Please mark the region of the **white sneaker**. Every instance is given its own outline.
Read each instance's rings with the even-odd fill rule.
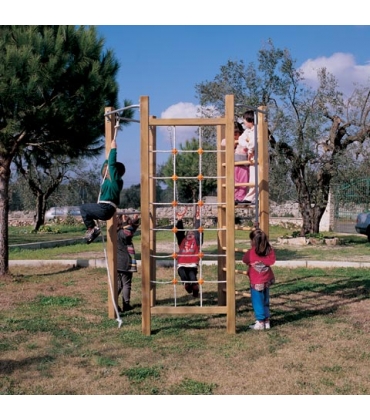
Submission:
[[[255,330],[264,330],[265,328],[265,323],[264,321],[260,321],[256,320],[254,324],[249,325],[249,328]]]
[[[265,326],[265,329],[270,329],[270,321],[269,320],[264,322]]]

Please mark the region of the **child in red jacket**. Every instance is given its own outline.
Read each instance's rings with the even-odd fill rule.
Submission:
[[[266,234],[260,229],[251,230],[250,237],[252,248],[245,253],[242,260],[248,267],[248,276],[250,280],[251,300],[256,319],[255,323],[249,326],[252,329],[257,330],[270,329],[270,316],[269,287],[276,281],[271,266],[275,263],[276,259],[275,253],[269,242]]]
[[[182,213],[177,213],[177,220],[176,227],[178,230],[176,233],[177,240],[179,248],[177,259],[177,269],[182,282],[185,283],[185,289],[189,294],[192,293],[194,297],[198,297],[199,293],[199,286],[197,282],[197,279],[199,260],[200,245],[202,240],[202,236],[198,229],[200,225],[200,220],[199,209],[196,214],[196,219],[194,227],[194,230],[190,230],[185,233],[182,219],[186,212],[186,210]]]

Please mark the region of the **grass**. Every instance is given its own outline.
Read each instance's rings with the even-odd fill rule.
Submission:
[[[41,232],[36,234],[29,231],[24,234],[24,228],[12,228],[9,237],[9,244],[14,245],[29,242],[42,242],[63,239],[75,239],[79,242],[72,245],[64,246],[64,245],[32,250],[13,247],[9,249],[9,259],[21,260],[75,259],[79,254],[84,258],[104,258],[104,247],[101,240],[88,245],[83,241],[84,228],[79,225],[74,226],[62,225],[57,225],[58,233]],[[293,230],[276,226],[270,226],[270,240],[276,251],[277,259],[281,261],[288,260],[337,260],[370,262],[370,244],[365,235],[343,235],[330,232],[329,236],[336,236],[340,238],[340,245],[335,246],[319,245],[296,246],[290,245],[282,245],[277,243],[278,237],[292,234]],[[159,250],[158,254],[165,255],[172,252],[173,248],[173,233],[169,231],[161,231],[157,233],[157,248],[168,244],[167,252]],[[204,239],[204,251],[214,255],[218,254],[215,231],[206,231]],[[248,231],[235,231],[235,242],[240,249],[249,247]],[[137,259],[141,260],[141,233],[139,229],[134,238],[134,242],[137,253]],[[236,259],[241,259],[243,253],[236,253]],[[215,257],[206,257],[205,259],[215,259]]]
[[[275,268],[277,282],[271,289],[272,329],[267,331],[252,331],[246,326],[254,320],[249,298],[236,296],[236,334],[226,334],[226,316],[219,315],[152,316],[152,335],[142,335],[140,270],[134,277],[132,295],[133,310],[122,315],[123,326],[117,329],[117,322],[107,317],[108,286],[106,270],[97,268],[75,268],[56,265],[33,267],[14,267],[10,278],[0,278],[0,394],[5,395],[272,395],[369,395],[370,351],[369,332],[370,300],[370,269],[293,269]],[[173,304],[174,285],[157,286],[157,305]],[[178,305],[199,305],[200,300],[186,294],[181,286],[176,286]],[[204,304],[215,304],[215,285],[205,285],[202,298]],[[239,291],[248,289],[247,277],[237,274],[236,287]],[[216,266],[204,266],[204,279],[216,276]],[[157,278],[172,278],[172,269],[159,268]]]

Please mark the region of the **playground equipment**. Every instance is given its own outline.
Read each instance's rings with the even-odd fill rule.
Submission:
[[[226,314],[227,333],[236,333],[235,274],[241,271],[235,270],[235,252],[245,251],[235,247],[235,240],[234,163],[234,154],[233,141],[235,108],[233,95],[225,95],[225,115],[217,118],[184,118],[162,119],[149,115],[149,97],[143,95],[140,99],[141,165],[141,261],[142,283],[142,332],[146,335],[151,335],[151,316],[162,314],[171,315],[186,314]],[[157,224],[156,211],[159,204],[156,200],[156,155],[158,151],[156,147],[157,126],[192,126],[197,127],[212,126],[216,128],[217,136],[217,202],[213,205],[217,206],[217,237],[218,247],[217,258],[218,268],[217,291],[218,298],[217,305],[203,306],[201,298],[199,306],[173,306],[156,305],[156,279],[157,253],[156,246]],[[257,135],[256,160],[256,216],[255,225],[259,225],[268,235],[269,227],[268,168],[268,152],[266,112],[264,106],[255,110]],[[114,318],[115,313],[112,299],[117,296],[116,265],[116,231],[114,218],[107,223],[107,243],[108,269],[111,273],[112,291],[108,304],[109,317]],[[112,118],[106,118],[106,147],[109,154],[109,144],[114,135],[114,126]],[[198,174],[189,174],[188,177],[196,178],[201,185],[203,178],[201,161],[204,151],[201,145],[197,151],[200,162]],[[198,282],[201,288],[206,279],[202,277],[202,261],[205,254],[200,250],[200,272]],[[200,210],[202,233],[206,230],[202,223],[202,209],[205,203],[200,193],[197,205]],[[174,220],[177,207],[185,205],[174,200],[169,205],[173,207]],[[179,181],[175,167],[172,179],[174,183]],[[221,138],[226,138],[226,148],[221,149]],[[110,115],[115,111],[107,110],[105,116]],[[175,146],[172,151],[176,156],[177,150]],[[173,261],[175,265],[176,256],[174,251]],[[250,182],[244,185],[254,186]],[[176,287],[176,279],[172,280]]]

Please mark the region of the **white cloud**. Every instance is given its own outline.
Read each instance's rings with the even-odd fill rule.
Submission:
[[[370,77],[370,62],[363,65],[356,64],[354,56],[348,53],[340,53],[338,52],[329,57],[320,57],[308,60],[303,63],[300,69],[303,70],[305,79],[308,84],[313,87],[317,87],[317,70],[324,67],[335,76],[338,81],[340,90],[346,95],[349,95],[353,92],[354,84],[368,84]]]
[[[174,136],[176,136],[176,143],[177,145],[193,138],[198,136],[198,127],[190,126],[179,126],[174,132],[172,127],[160,127],[160,131],[163,137],[163,143],[169,146],[173,140]],[[200,113],[201,107],[192,103],[188,102],[179,102],[179,103],[172,105],[165,110],[161,114],[161,118],[169,119],[176,118],[195,118],[200,117]]]

